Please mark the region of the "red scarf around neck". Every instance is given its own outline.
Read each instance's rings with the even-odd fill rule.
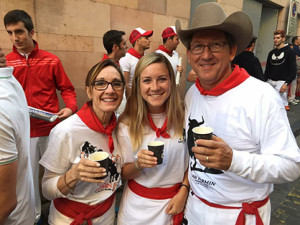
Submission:
[[[84,105],[77,113],[77,114],[84,123],[91,129],[97,132],[102,133],[107,135],[109,140],[109,148],[111,153],[112,153],[114,149],[114,145],[112,137],[112,132],[116,126],[116,117],[114,113],[113,113],[109,124],[104,128],[102,124],[94,112],[92,108],[91,102],[88,102],[84,104]]]
[[[165,138],[170,138],[170,135],[166,132],[167,126],[167,116],[166,119],[162,127],[161,128],[157,128],[152,119],[150,114],[148,112],[147,115],[151,128],[156,132],[157,139],[158,138],[161,136]]]
[[[139,54],[134,48],[130,48],[127,52],[128,53],[139,59],[144,55]]]
[[[107,59],[110,59],[107,54],[104,54],[102,59],[100,60],[103,61]]]
[[[170,56],[174,55],[173,54],[173,51],[170,51],[162,45],[161,45],[157,48],[160,50],[166,53]]]
[[[216,96],[220,95],[237,86],[243,82],[251,76],[245,71],[246,70],[240,68],[236,65],[234,65],[235,67],[233,71],[226,79],[210,90],[204,90],[201,86],[199,79],[198,77],[196,81],[196,86],[199,91],[202,95]]]

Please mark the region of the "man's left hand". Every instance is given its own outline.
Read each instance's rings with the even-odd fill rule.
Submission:
[[[181,66],[177,65],[177,71],[181,73],[183,72],[183,66]]]
[[[288,87],[288,86],[285,82],[280,89],[279,92],[279,93],[283,93],[287,91]]]
[[[232,150],[223,139],[219,138],[220,137],[213,136],[212,140],[207,140],[199,139],[195,142],[198,146],[193,147],[192,150],[194,152],[195,156],[203,166],[210,168],[222,170],[228,170],[230,167],[233,155],[233,151]]]
[[[60,110],[57,114],[59,119],[63,120],[72,115],[73,113],[73,111],[69,108],[64,108]]]
[[[0,69],[2,67],[6,67],[6,59],[4,53],[3,54],[1,47],[0,49]]]

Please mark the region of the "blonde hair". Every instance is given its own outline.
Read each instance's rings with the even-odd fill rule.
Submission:
[[[165,65],[168,70],[170,78],[171,88],[170,95],[166,101],[166,112],[168,121],[167,132],[172,128],[175,130],[174,134],[176,136],[181,136],[183,133],[183,127],[184,115],[183,104],[180,98],[179,93],[176,87],[174,71],[170,63],[166,57],[159,53],[150,53],[150,54],[143,56],[139,61],[136,67],[134,75],[130,97],[128,98],[126,106],[123,114],[121,116],[119,120],[129,126],[129,133],[134,152],[138,150],[143,141],[144,129],[145,126],[150,126],[147,115],[148,110],[146,101],[142,97],[140,89],[140,76],[144,69],[150,65],[156,63],[161,63]]]

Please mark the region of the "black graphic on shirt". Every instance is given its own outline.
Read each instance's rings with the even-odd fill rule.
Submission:
[[[184,127],[183,129],[183,133],[182,137],[178,140],[178,143],[185,143],[186,141],[186,131]]]
[[[117,181],[118,181],[119,176],[119,172],[117,170],[116,164],[120,159],[119,155],[117,155],[111,154],[111,156],[109,159],[108,172],[109,182],[111,183]],[[95,152],[103,151],[102,149],[98,149],[90,143],[87,141],[86,141],[81,148],[81,157],[88,158],[89,155]]]
[[[188,221],[186,217],[184,216],[186,215],[184,215],[181,225],[188,225]]]
[[[204,119],[202,116],[202,120],[203,121],[199,122],[195,119],[191,119],[189,116],[188,133],[188,138],[187,136],[188,143],[188,147],[190,158],[192,158],[190,165],[191,170],[193,171],[193,170],[206,173],[217,174],[221,174],[224,172],[222,171],[210,168],[204,167],[206,168],[202,169],[198,167],[197,166],[196,158],[193,152],[192,151],[192,147],[196,146],[195,145],[192,129],[203,124],[204,124]]]
[[[284,52],[281,52],[278,56],[274,54],[276,53],[274,53],[272,54],[270,62],[272,65],[280,65],[284,63],[286,58],[284,54]]]

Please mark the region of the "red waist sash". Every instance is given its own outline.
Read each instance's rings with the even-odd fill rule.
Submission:
[[[178,192],[180,188],[181,184],[182,183],[178,183],[173,186],[166,188],[148,188],[141,185],[134,180],[132,179],[128,181],[128,185],[131,190],[131,191],[140,196],[145,198],[159,200],[169,199],[175,196]],[[183,218],[183,212],[180,213],[173,216],[173,225],[180,225]]]
[[[115,193],[103,202],[99,204],[95,205],[90,205],[83,203],[70,200],[66,198],[58,198],[53,200],[54,205],[57,210],[64,215],[70,218],[74,219],[70,225],[80,225],[86,221],[88,225],[92,225],[91,219],[94,218],[100,217],[108,211],[112,205],[114,201],[115,197]]]
[[[259,214],[258,209],[259,208],[263,206],[269,201],[269,197],[268,197],[263,200],[259,201],[255,201],[251,203],[245,203],[247,202],[242,203],[242,207],[237,207],[225,206],[209,202],[206,200],[199,197],[195,194],[195,196],[208,206],[217,208],[226,209],[241,209],[241,211],[238,216],[236,223],[236,225],[245,225],[246,217],[245,219],[245,214],[255,215],[256,217],[256,225],[263,225],[263,222]]]

